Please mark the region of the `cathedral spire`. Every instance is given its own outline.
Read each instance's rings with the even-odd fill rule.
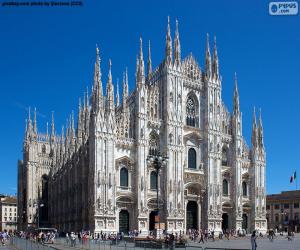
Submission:
[[[98,46],[96,44],[96,59],[94,73],[94,81],[92,97],[93,101],[92,105],[95,110],[99,110],[103,105],[103,90],[101,78],[101,69],[100,64],[101,62],[99,50]]]
[[[219,79],[219,62],[217,50],[216,40],[216,36],[214,36],[214,49],[213,60],[212,71],[214,79]]]
[[[263,138],[263,127],[262,123],[261,108],[259,111],[259,116],[258,131],[258,144],[260,148],[263,148],[264,147]]]
[[[119,80],[117,77],[117,86],[116,101],[116,106],[118,107],[120,104],[119,87]]]
[[[55,128],[54,115],[54,111],[52,111],[52,115],[51,126],[51,137],[54,137],[55,135]]]
[[[256,117],[256,113],[255,108],[254,106],[253,114],[252,129],[252,136],[251,140],[252,142],[252,147],[255,149],[257,146],[257,130]]]
[[[34,108],[34,115],[33,128],[33,132],[36,136],[37,134],[37,121],[36,112],[36,108]]]
[[[237,75],[235,71],[234,82],[235,82],[234,85],[235,85],[234,88],[234,115],[236,115],[240,113],[239,97],[238,88],[238,86]]]
[[[166,62],[172,62],[172,41],[170,27],[170,18],[168,15],[167,35],[166,33],[166,47],[165,51],[166,55]]]
[[[128,79],[127,70],[127,66],[124,74],[123,72],[123,92],[122,97],[123,107],[123,109],[126,103],[126,100],[128,96]]]
[[[179,36],[178,21],[176,18],[176,28],[175,32],[174,47],[174,60],[177,64],[178,63],[181,61],[181,48]]]
[[[148,50],[148,55],[147,70],[148,70],[147,73],[148,79],[152,73],[152,66],[151,51],[151,46],[150,41],[149,39]]]
[[[79,97],[78,112],[77,127],[77,137],[79,141],[80,139],[79,143],[81,143],[82,133],[82,127],[83,123],[82,118],[82,113],[81,100]]]
[[[112,74],[111,70],[112,64],[111,59],[109,59],[109,68],[108,79],[106,91],[107,107],[107,111],[112,111],[114,108],[114,89],[112,81]]]
[[[31,109],[29,106],[28,111],[28,119],[26,119],[26,130],[25,135],[26,139],[30,139],[29,138],[31,135],[32,131],[32,127],[31,114]]]
[[[52,115],[51,128],[51,135],[50,140],[51,138],[51,144],[53,144],[55,140],[55,130],[54,115],[54,111],[52,111]]]
[[[138,85],[144,84],[145,82],[145,71],[143,55],[142,43],[142,39],[140,36],[140,45],[138,61],[137,70],[137,81]]]
[[[49,136],[48,127],[48,122],[46,122],[46,134],[47,140]]]
[[[205,64],[206,76],[208,78],[212,77],[211,76],[211,57],[210,50],[209,39],[209,35],[207,32],[206,48]]]
[[[89,106],[89,99],[88,86],[86,89],[85,96],[86,94],[85,99],[85,103],[86,101],[85,106],[87,110]]]

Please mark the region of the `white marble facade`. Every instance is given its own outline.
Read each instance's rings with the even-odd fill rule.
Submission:
[[[173,43],[168,20],[164,59],[158,67],[152,70],[150,43],[148,49],[147,68],[144,64],[142,39],[140,39],[140,49],[136,64],[136,83],[129,84],[127,70],[123,73],[122,95],[119,94],[119,86],[113,83],[110,61],[105,95],[103,94],[100,53],[97,46],[94,70],[94,82],[91,95],[85,94],[83,105],[79,104],[77,128],[75,129],[73,112],[67,124],[66,137],[62,128],[62,135],[56,134],[53,117],[50,134],[38,134],[36,118],[28,118],[24,143],[24,159],[19,164],[19,200],[23,201],[18,211],[25,211],[26,217],[23,223],[34,224],[37,212],[37,202],[44,202],[47,206],[47,210],[44,214],[51,225],[62,230],[75,230],[86,229],[96,232],[124,231],[137,229],[145,233],[154,228],[153,215],[157,202],[155,185],[156,177],[154,167],[148,165],[146,160],[150,151],[158,151],[169,157],[168,164],[161,169],[158,179],[161,221],[168,232],[184,231],[190,228],[238,229],[245,228],[249,232],[254,229],[265,232],[267,227],[266,220],[265,178],[266,156],[263,141],[263,131],[261,115],[257,125],[255,112],[253,113],[252,134],[252,146],[248,147],[242,135],[242,114],[240,110],[237,77],[234,78],[233,112],[229,112],[222,100],[222,79],[219,72],[219,62],[215,38],[211,56],[209,36],[207,38],[205,62],[202,70],[192,54],[182,59],[177,20]],[[134,87],[130,94],[128,89],[129,85]],[[117,86],[116,97],[114,90]]]

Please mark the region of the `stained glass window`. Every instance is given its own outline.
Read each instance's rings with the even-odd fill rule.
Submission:
[[[196,125],[196,112],[195,101],[191,96],[189,97],[188,97],[186,105],[186,123],[188,126],[192,126],[195,127]]]

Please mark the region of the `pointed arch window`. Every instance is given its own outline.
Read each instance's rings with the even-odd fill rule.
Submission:
[[[150,189],[153,190],[157,190],[157,188],[158,180],[156,171],[152,171],[150,175]]]
[[[188,126],[197,127],[198,125],[198,104],[196,96],[192,95],[189,95],[186,102],[186,125]]]
[[[128,187],[128,170],[124,167],[122,167],[120,171],[120,186],[123,187]]]
[[[188,152],[188,168],[192,169],[196,169],[196,150],[194,148],[190,148]]]
[[[243,196],[248,196],[247,188],[247,184],[244,180],[242,183],[242,188]]]
[[[223,196],[228,196],[228,181],[225,179],[223,179]]]

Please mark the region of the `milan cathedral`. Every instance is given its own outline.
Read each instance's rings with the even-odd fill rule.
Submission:
[[[122,96],[119,92],[119,86],[114,84],[111,70],[112,64],[110,60],[105,96],[103,90],[100,52],[97,46],[94,70],[94,81],[91,94],[85,93],[83,103],[79,102],[76,126],[73,111],[68,120],[66,129],[62,128],[60,136],[55,128],[53,112],[50,132],[40,133],[37,125],[36,110],[32,118],[30,112],[27,120],[23,148],[23,160],[18,161],[18,201],[19,223],[23,228],[45,225],[64,231],[90,230],[92,232],[127,232],[131,230],[139,230],[143,235],[156,228],[157,206],[160,216],[160,227],[168,232],[183,232],[189,229],[213,229],[217,231],[229,229],[244,229],[248,232],[255,229],[265,233],[267,228],[266,213],[266,154],[263,139],[263,130],[261,114],[257,123],[255,109],[253,113],[252,132],[252,146],[248,147],[242,134],[242,114],[240,108],[237,76],[234,77],[233,111],[229,112],[222,100],[222,79],[219,72],[219,62],[215,37],[212,53],[210,47],[210,40],[207,34],[205,60],[203,70],[192,54],[185,58],[181,58],[181,46],[177,19],[174,39],[172,43],[170,23],[168,18],[164,59],[158,67],[152,69],[150,41],[148,51],[147,66],[145,68],[142,38],[136,63],[136,78],[134,90],[129,93],[129,83],[127,69],[123,71]],[[158,171],[147,161],[148,157],[158,152],[169,159]]]

